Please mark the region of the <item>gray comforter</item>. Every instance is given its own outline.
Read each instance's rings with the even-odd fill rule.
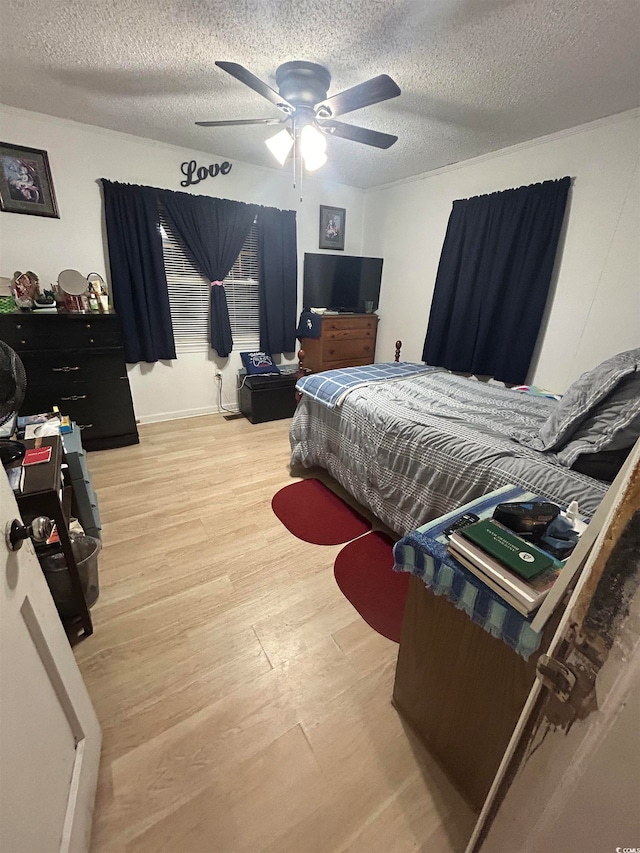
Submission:
[[[523,433],[538,431],[558,402],[436,370],[426,375],[389,382],[381,382],[351,390],[339,408],[330,409],[303,394],[290,430],[293,464],[324,467],[359,502],[401,535],[500,486],[513,483],[563,505],[577,499],[581,512],[591,515],[608,489],[606,484],[574,472],[560,464],[553,453],[542,453],[519,444],[510,437],[514,432]]]

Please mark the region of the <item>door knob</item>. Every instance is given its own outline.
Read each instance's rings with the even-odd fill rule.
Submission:
[[[52,520],[43,516],[35,518],[30,525],[23,525],[20,520],[16,519],[7,523],[5,534],[7,546],[11,551],[16,551],[20,549],[24,540],[30,537],[36,542],[45,542],[51,534],[54,524]]]

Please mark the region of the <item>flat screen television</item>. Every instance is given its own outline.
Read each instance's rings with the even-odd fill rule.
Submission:
[[[304,253],[303,308],[307,310],[313,307],[323,307],[334,311],[349,312],[361,312],[378,309],[383,259],[375,258],[330,254]]]

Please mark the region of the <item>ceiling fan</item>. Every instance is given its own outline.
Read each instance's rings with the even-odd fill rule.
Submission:
[[[332,135],[386,150],[397,141],[397,136],[337,121],[335,117],[396,97],[401,94],[400,88],[387,74],[382,74],[327,98],[331,75],[326,68],[318,64],[305,61],[290,61],[279,66],[276,71],[277,92],[239,63],[216,61],[216,65],[275,105],[285,115],[281,118],[263,118],[196,122],[198,126],[209,127],[254,125],[285,125],[284,129],[265,142],[282,166],[293,148],[299,143],[301,156],[308,171],[313,171],[326,163],[326,135]]]

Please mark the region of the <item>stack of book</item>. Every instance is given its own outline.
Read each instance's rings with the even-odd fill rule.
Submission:
[[[452,556],[522,614],[526,616],[538,608],[558,577],[565,563],[524,540],[494,519],[485,519],[453,531],[449,540],[448,549]]]

